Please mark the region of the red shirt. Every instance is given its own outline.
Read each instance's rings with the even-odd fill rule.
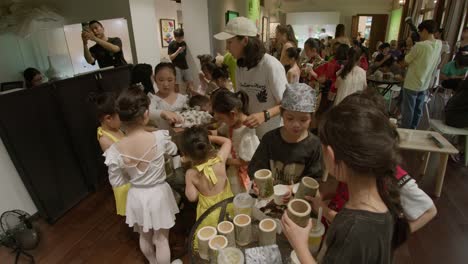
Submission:
[[[360,59],[359,66],[366,71],[368,70],[369,66],[367,58],[365,56],[361,56]]]
[[[318,67],[315,71],[318,77],[323,76],[328,80],[331,80],[332,82],[331,86],[330,91],[336,93],[337,88],[336,90],[335,83],[337,78],[336,74],[341,68],[341,66],[336,59],[332,59],[331,61]]]

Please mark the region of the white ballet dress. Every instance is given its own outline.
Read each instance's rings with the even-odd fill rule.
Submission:
[[[133,157],[119,153],[115,143],[104,153],[105,159],[105,163],[108,167],[109,180],[112,186],[120,186],[130,181],[131,185],[128,193],[126,209],[126,223],[137,231],[149,232],[149,230],[170,229],[175,223],[175,216],[179,211],[178,207],[171,188],[165,181],[166,178],[164,154],[173,155],[177,154],[177,147],[170,139],[169,132],[165,130],[154,131],[155,142],[145,153],[142,157]],[[154,157],[148,160],[144,158],[149,157],[147,156]],[[153,151],[156,155],[150,155]]]

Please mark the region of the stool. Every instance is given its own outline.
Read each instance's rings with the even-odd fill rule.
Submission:
[[[446,125],[442,120],[430,119],[429,120],[430,128],[433,130],[443,134],[461,136],[465,136],[465,158],[464,165],[468,167],[468,128],[457,128]]]

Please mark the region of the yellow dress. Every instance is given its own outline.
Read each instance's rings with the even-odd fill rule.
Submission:
[[[115,187],[113,187],[114,196],[116,204],[116,210],[118,215],[125,216],[126,207],[128,190],[130,189],[131,185],[132,184],[128,183],[121,186]],[[114,136],[110,133],[104,130],[100,127],[98,127],[97,132],[97,137],[98,141],[101,137],[105,135],[109,138],[115,143],[119,141],[119,139]]]
[[[231,190],[230,185],[228,180],[226,180],[226,185],[222,192],[215,195],[209,196],[205,196],[200,193],[198,195],[197,214],[196,219],[198,220],[201,215],[211,207],[220,202],[228,198],[233,197],[233,194]],[[217,184],[217,178],[213,170],[212,166],[222,161],[220,157],[218,157],[211,159],[204,163],[195,167],[196,170],[206,176],[213,184]],[[220,208],[210,213],[209,217],[206,217],[197,229],[195,236],[200,228],[207,226],[212,226],[216,228],[218,223],[221,208]],[[233,216],[233,209],[232,204],[229,204],[227,208],[226,212]],[[197,248],[198,242],[196,238],[195,241],[194,248]]]

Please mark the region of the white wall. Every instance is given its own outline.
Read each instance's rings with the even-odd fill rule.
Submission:
[[[199,0],[195,1],[182,1],[182,12],[184,23],[185,40],[188,46],[188,50],[186,58],[193,76],[194,83],[198,86],[198,81],[197,74],[200,70],[199,60],[197,58],[198,55],[203,54],[209,54],[211,50],[211,43],[210,38],[212,38],[209,32],[208,5],[208,0]]]
[[[225,50],[225,41],[220,41],[213,38],[213,35],[223,30],[225,25],[225,15],[226,11],[234,11],[239,12],[239,15],[246,17],[248,9],[247,0],[208,0],[209,19],[210,31],[210,38],[212,45],[212,54],[214,55],[218,53],[224,54]]]
[[[340,20],[340,12],[296,12],[294,13],[286,13],[286,24],[297,25],[304,25],[325,24],[337,24]]]
[[[33,214],[38,211],[24,185],[6,150],[2,140],[0,138],[0,214],[8,210],[14,209],[18,209],[23,210],[31,214]]]
[[[134,37],[135,41],[136,53],[138,63],[147,63],[153,66],[160,62],[161,55],[160,52],[160,46],[161,46],[159,34],[159,22],[156,16],[156,0],[130,0],[130,10],[131,12]],[[152,26],[158,30],[148,30],[148,25],[154,25]]]
[[[19,38],[15,35],[11,33],[5,34],[0,34],[0,51],[1,55],[0,64],[0,82],[4,82],[19,81],[23,80],[22,71],[26,68],[24,62],[22,53],[20,47],[19,42]]]
[[[343,23],[346,27],[346,34],[351,35],[351,30],[352,16],[359,14],[390,14],[391,10],[392,10],[393,0],[336,0],[330,1],[325,0],[321,1],[282,1],[281,10],[286,13],[301,12],[336,12],[340,13],[340,23]],[[277,0],[265,0],[270,8],[270,12],[275,9],[275,4]]]

